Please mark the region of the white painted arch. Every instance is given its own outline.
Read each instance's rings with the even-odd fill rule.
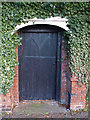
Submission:
[[[50,17],[52,18],[40,19],[34,18],[32,19],[28,19],[28,23],[23,24],[25,23],[21,23],[21,24],[16,26],[14,30],[11,34],[12,34],[16,31],[24,27],[31,25],[44,24],[57,26],[62,28],[67,31],[70,29],[67,27],[68,22],[67,24],[68,19],[59,17]]]

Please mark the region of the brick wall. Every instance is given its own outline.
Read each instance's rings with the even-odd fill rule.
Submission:
[[[19,82],[18,77],[19,79],[18,70],[18,66],[16,66],[15,69],[16,76],[15,74],[14,79],[13,92],[14,104],[14,105],[18,105],[19,101]],[[16,61],[18,61],[18,47],[17,45],[16,50],[17,57]]]
[[[65,47],[63,45],[62,47],[62,55],[63,61],[61,63],[61,104],[66,104],[66,108],[68,109],[69,108],[75,110],[75,111],[79,109],[84,109],[85,107],[85,103],[86,105],[85,101],[86,91],[87,93],[85,85],[81,84],[82,83],[78,84],[77,83],[78,79],[73,74],[73,77],[69,67],[69,62],[70,58],[68,55],[68,59],[65,59],[66,55],[66,53],[63,48]],[[62,42],[64,42],[63,40]]]
[[[1,100],[0,98],[0,102],[2,102],[1,107],[2,112],[12,112],[14,107],[14,106],[18,105],[19,101],[19,97],[18,84],[18,65],[17,67],[16,65],[15,70],[16,75],[14,77],[13,86],[11,87],[6,95],[6,96],[2,94],[0,96]],[[18,45],[16,48],[17,57],[16,61],[18,61]]]
[[[63,60],[61,63],[61,104],[66,104],[66,83],[67,79],[66,75],[67,71],[67,60]],[[65,59],[66,55],[65,51],[63,49],[63,45],[62,48],[62,59]]]
[[[2,95],[0,95],[0,114],[2,110]]]
[[[13,101],[12,88],[11,88],[6,95],[6,96],[2,94],[1,96],[2,98],[2,112],[8,111],[6,112],[12,112],[13,105]]]
[[[70,108],[74,110],[83,109],[85,108],[85,102],[86,90],[85,85],[81,84],[83,83],[77,84],[77,80],[78,81],[76,77],[77,76],[72,76],[71,80],[72,84],[71,98]]]
[[[80,87],[80,85],[77,85],[77,80],[75,76],[71,76],[71,73],[69,69],[68,64],[69,59],[67,60],[63,60],[61,63],[61,104],[66,104],[67,106],[69,102],[70,105],[69,108],[75,110],[79,109],[83,109],[85,106],[85,100],[86,90],[84,85],[81,85],[84,87]],[[0,109],[4,112],[6,111],[7,112],[12,112],[12,111],[14,107],[15,106],[19,104],[19,98],[18,81],[19,83],[18,79],[19,75],[18,77],[18,65],[17,67],[16,65],[15,70],[16,75],[14,77],[14,81],[13,85],[6,95],[7,96],[2,95],[4,94],[0,95],[1,100],[0,98],[0,102],[3,102],[2,103],[2,104],[0,103]],[[65,51],[63,50],[64,46],[62,46],[62,58],[64,59],[66,55]],[[17,57],[17,62],[18,60],[18,46],[16,49]]]

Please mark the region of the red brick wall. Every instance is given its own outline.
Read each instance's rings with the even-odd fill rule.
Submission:
[[[66,53],[63,48],[65,47],[63,45],[62,47],[62,55],[63,61],[61,63],[61,104],[66,104],[66,107],[72,109],[76,111],[76,110],[80,109],[84,109],[85,107],[86,102],[85,104],[86,89],[85,85],[81,84],[80,82],[79,86],[77,83],[78,79],[77,80],[76,76],[72,76],[72,74],[69,68],[69,61],[70,59],[68,55],[68,59],[65,59],[66,55]],[[64,42],[63,40],[62,42]],[[68,104],[69,102],[69,106]]]
[[[67,77],[66,79],[67,66],[67,60],[63,60],[61,63],[61,104],[66,104],[66,83]],[[65,51],[62,49],[62,59],[65,59],[66,55]],[[63,47],[62,46],[62,48],[63,48]]]
[[[12,111],[14,107],[14,106],[18,105],[19,101],[19,97],[18,84],[18,66],[16,66],[15,69],[16,76],[15,74],[14,78],[13,87],[12,85],[11,89],[9,89],[8,94],[7,92],[6,96],[2,94],[0,95],[2,103],[1,108],[2,108],[2,112],[8,111],[6,112],[12,112]],[[17,57],[16,61],[18,61],[18,45],[16,48]]]
[[[84,84],[83,87],[80,87],[80,85],[77,85],[77,80],[75,76],[72,76],[71,78],[71,73],[68,66],[68,61],[70,60],[63,60],[61,63],[61,104],[67,104],[68,100],[67,99],[67,93],[71,94],[70,95],[70,109],[75,109],[73,110],[82,109],[85,107],[85,100],[86,90]],[[14,106],[18,105],[19,101],[19,91],[18,87],[19,89],[18,81],[19,83],[18,76],[19,78],[18,71],[18,65],[17,67],[16,65],[15,70],[16,75],[14,77],[14,81],[13,85],[14,84],[11,88],[6,95],[7,96],[1,95],[0,95],[2,103],[0,107],[1,110],[2,108],[2,111],[12,112],[12,111],[14,107]],[[66,54],[64,50],[63,49],[64,46],[62,46],[62,58],[64,59],[66,56]],[[17,57],[17,62],[18,60],[18,46],[16,49]]]
[[[2,107],[1,105],[2,109],[2,112],[8,111],[6,112],[12,112],[13,105],[13,101],[12,88],[11,88],[6,95],[6,96],[2,94],[3,95],[0,95],[2,98]]]
[[[74,76],[73,75],[71,79],[72,85],[71,98],[70,108],[74,110],[83,109],[85,108],[85,99],[86,93],[86,89],[85,85],[81,84],[82,83],[78,84],[77,85],[77,81],[78,81],[76,77]]]
[[[14,105],[18,105],[19,101],[19,84],[18,86],[19,82],[19,81],[18,77],[19,79],[18,71],[18,65],[17,67],[16,65],[15,70],[16,75],[14,77],[14,81],[13,92],[14,104]],[[17,57],[17,62],[18,60],[18,47],[17,45],[16,51]]]

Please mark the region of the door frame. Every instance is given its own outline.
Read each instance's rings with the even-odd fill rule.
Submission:
[[[61,101],[61,54],[62,40],[62,33],[63,29],[57,26],[49,25],[47,25],[55,28],[59,31],[57,32],[58,34],[57,46],[57,50],[56,59],[57,57],[56,66],[56,74],[55,87],[55,100],[59,102]],[[21,93],[20,95],[20,77],[18,81],[19,87],[19,102],[21,102],[22,101],[20,97]],[[25,27],[18,30],[18,31],[19,36],[21,32],[22,34],[22,30],[25,28],[30,27],[28,26]],[[19,47],[18,49],[18,55],[19,53]],[[18,61],[19,59],[19,54],[18,56]],[[19,74],[19,69],[18,72]],[[31,26],[33,26],[32,24]]]
[[[61,54],[62,40],[62,33],[60,32],[58,32],[58,40],[57,53],[56,58],[57,56],[57,63],[56,72],[57,70],[56,75],[56,101],[61,102]]]

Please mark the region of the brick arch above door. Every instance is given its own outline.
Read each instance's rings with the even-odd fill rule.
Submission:
[[[67,31],[70,29],[67,27],[68,22],[67,24],[68,19],[59,17],[58,15],[57,17],[53,17],[44,19],[36,19],[38,18],[29,19],[27,20],[28,22],[24,24],[25,23],[21,23],[21,24],[16,26],[14,30],[13,30],[11,34],[15,33],[13,32],[27,26],[32,25],[44,24],[57,26]],[[25,20],[25,21],[26,21],[26,20]]]

